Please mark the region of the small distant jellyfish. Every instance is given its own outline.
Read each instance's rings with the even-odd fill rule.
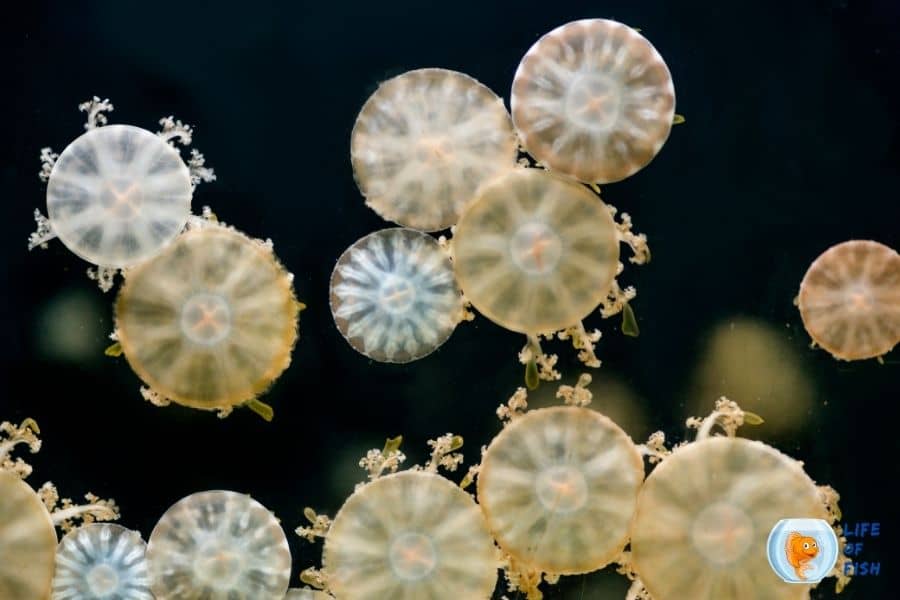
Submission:
[[[423,231],[435,231],[447,228],[454,224],[480,184],[515,166],[518,145],[508,113],[501,99],[485,86],[467,75],[445,69],[429,68],[410,71],[384,82],[366,102],[358,117],[351,136],[351,159],[356,181],[369,206],[387,220]]]
[[[60,543],[56,556],[56,572],[53,582],[52,600],[154,600],[149,587],[147,563],[145,556],[146,546],[139,533],[114,524],[88,524],[67,534]]]
[[[891,248],[878,242],[853,240],[830,247],[811,264],[802,281],[797,301],[805,329],[816,343],[836,358],[849,361],[880,357],[888,352],[900,342],[900,254]]]
[[[387,598],[402,598],[406,600],[423,600],[435,598],[464,598],[468,600],[488,600],[496,586],[498,563],[495,548],[480,511],[472,498],[457,485],[436,473],[425,471],[406,471],[381,477],[363,486],[350,496],[336,516],[324,541],[323,564],[329,589],[338,600],[381,600]]]
[[[40,498],[30,486],[13,473],[0,469],[0,598],[7,600],[29,600],[49,598],[54,570],[57,538],[51,517]]]
[[[292,287],[292,275],[283,268],[268,245],[250,238],[231,228],[211,224],[183,234],[157,257],[129,271],[115,304],[116,335],[122,351],[132,368],[149,387],[149,399],[164,403],[170,400],[189,407],[227,413],[234,405],[245,404],[269,418],[266,406],[256,400],[288,366],[297,336],[298,313],[304,307],[295,298]]]
[[[526,381],[536,360],[541,360],[543,379],[558,379],[549,360],[541,353],[539,336],[560,332],[560,338],[571,338],[583,362],[594,368],[600,364],[592,350],[600,333],[588,334],[581,321],[600,306],[604,318],[619,312],[635,294],[634,288],[620,289],[615,278],[622,266],[619,260],[619,242],[628,243],[636,253],[630,262],[641,263],[650,259],[645,236],[630,233],[630,217],[624,213],[622,226],[611,217],[614,211],[583,185],[542,169],[518,168],[485,184],[461,217],[452,240],[453,267],[464,296],[478,311],[502,327],[526,334],[528,343],[520,358],[528,366]]]
[[[288,589],[291,565],[291,557],[286,537],[276,517],[262,505],[249,496],[229,491],[208,491],[193,494],[178,501],[164,514],[151,533],[147,547],[147,556],[151,589],[157,600],[283,600]]]
[[[589,408],[566,406],[533,410],[514,420],[491,442],[484,455],[478,479],[478,499],[490,529],[502,549],[522,564],[552,574],[574,574],[592,572],[610,563],[625,546],[644,470],[641,455],[626,433],[608,418]]]
[[[829,510],[824,499],[828,493],[817,486],[804,471],[801,463],[761,442],[733,437],[735,426],[725,436],[709,437],[712,426],[730,418],[723,410],[703,421],[696,442],[678,447],[650,473],[639,493],[631,540],[632,565],[642,584],[655,600],[698,600],[728,598],[736,600],[784,600],[808,598],[810,586],[785,583],[771,568],[766,557],[766,544],[770,531],[779,520],[787,517],[823,519],[832,522],[837,509]],[[717,404],[717,409],[738,406],[724,399]]]
[[[108,101],[95,98],[78,107],[88,113],[87,131],[57,155],[48,148],[43,149],[41,178],[47,182],[48,219],[35,212],[39,230],[30,237],[29,247],[41,246],[54,237],[58,237],[68,249],[81,258],[104,269],[120,269],[134,266],[152,257],[173,241],[187,223],[193,189],[200,181],[212,181],[215,177],[213,171],[205,166],[202,154],[194,150],[186,163],[173,145],[176,139],[186,146],[191,143],[192,129],[168,116],[161,120],[162,130],[157,133],[129,125],[107,125],[106,113],[114,108]]]
[[[667,139],[674,120],[675,95],[671,76],[665,62],[653,46],[635,30],[618,22],[602,19],[586,19],[568,23],[549,32],[536,42],[524,56],[515,74],[510,98],[513,122],[526,150],[547,168],[573,177],[586,183],[609,183],[627,178],[646,166],[659,151]]]
[[[330,286],[331,309],[338,329],[354,349],[373,360],[391,363],[411,362],[432,353],[448,339],[461,319],[463,308],[461,295],[454,278],[453,268],[447,254],[431,236],[411,229],[393,228],[371,233],[357,241],[341,255],[332,274]]]

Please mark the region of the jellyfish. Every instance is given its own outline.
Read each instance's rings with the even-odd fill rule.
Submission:
[[[510,98],[513,122],[525,149],[546,167],[588,183],[609,183],[627,178],[646,166],[660,150],[668,137],[674,118],[675,94],[669,70],[656,49],[635,30],[618,22],[601,19],[586,19],[568,23],[544,35],[525,54],[515,74]]]
[[[149,387],[144,397],[161,404],[171,401],[190,407],[227,413],[236,405],[243,404],[271,419],[271,409],[256,400],[288,366],[297,336],[298,313],[304,307],[295,298],[292,288],[292,275],[281,266],[269,245],[252,239],[231,228],[211,223],[201,228],[186,232],[155,258],[130,270],[115,304],[116,338],[130,366]]]
[[[17,445],[26,445],[33,454],[40,450],[39,428],[32,419],[27,419],[17,426],[7,422],[0,423],[0,597],[4,600],[30,600],[50,598],[52,582],[56,565],[57,541],[56,526],[70,532],[80,521],[86,523],[118,518],[118,511],[113,501],[102,500],[90,493],[86,494],[87,504],[79,505],[66,498],[61,500],[55,486],[48,481],[36,491],[23,480],[33,472],[30,466],[20,458],[14,460],[10,455]]]
[[[784,600],[808,598],[810,586],[787,584],[772,570],[766,557],[766,541],[772,529],[781,518],[814,518],[833,522],[838,514],[835,495],[830,488],[819,488],[804,471],[801,463],[761,442],[734,437],[737,426],[743,423],[748,413],[743,413],[735,403],[721,398],[714,413],[703,421],[690,419],[688,425],[699,429],[696,441],[679,447],[661,461],[647,478],[638,496],[631,541],[631,565],[644,587],[655,600],[684,599]],[[710,436],[712,428],[721,424],[727,436]],[[834,507],[827,504],[828,489],[835,499]]]
[[[643,480],[643,461],[631,439],[612,420],[593,410],[577,406],[559,406],[530,411],[510,423],[489,445],[484,455],[478,479],[478,500],[490,529],[501,548],[519,562],[547,573],[560,574],[586,573],[601,568],[613,560],[626,544],[639,486]]]
[[[446,69],[428,68],[408,72],[382,83],[364,105],[354,126],[351,138],[351,159],[355,178],[367,204],[386,220],[424,231],[436,231],[455,225],[465,205],[473,198],[477,186],[515,165],[518,145],[508,114],[501,99],[485,86],[467,75]]]
[[[154,600],[149,587],[147,562],[145,557],[146,547],[139,533],[114,524],[88,524],[67,534],[60,543],[56,556],[56,572],[53,582],[52,600]]]
[[[802,281],[797,301],[804,327],[816,344],[838,359],[851,361],[879,357],[889,352],[900,340],[900,255],[892,248],[874,241],[852,240],[830,247],[811,264]]]
[[[323,553],[323,565],[330,591],[337,599],[370,600],[392,598],[411,600],[435,598],[464,598],[474,600],[490,598],[496,584],[498,563],[494,545],[480,511],[472,498],[456,484],[433,472],[409,470],[380,477],[361,487],[349,497],[336,516],[325,538]]]
[[[181,499],[166,511],[152,531],[147,545],[150,585],[156,600],[282,600],[287,592],[291,566],[291,557],[286,537],[276,517],[267,509],[249,496],[229,491],[207,491],[193,494]]]
[[[621,226],[614,221],[611,210],[584,186],[542,169],[519,168],[497,178],[480,188],[476,199],[465,211],[456,228],[452,243],[453,264],[457,279],[465,297],[479,312],[502,327],[526,334],[528,342],[522,361],[531,364],[541,355],[539,336],[561,331],[582,351],[580,358],[591,366],[600,366],[593,353],[593,343],[600,336],[587,333],[580,321],[602,304],[604,317],[619,312],[627,299],[634,297],[634,289],[621,291],[614,279],[619,270],[619,241],[625,241],[638,251],[631,262],[644,262],[649,259],[645,238],[630,233],[630,221],[625,214]],[[543,378],[555,379],[559,376],[547,373]]]
[[[200,181],[212,181],[215,177],[213,171],[206,167],[203,155],[194,150],[186,164],[174,146],[176,139],[186,146],[191,143],[192,129],[169,116],[159,121],[163,128],[158,134],[130,125],[108,125],[105,113],[114,109],[109,101],[95,98],[78,106],[80,110],[88,113],[86,132],[74,140],[58,155],[47,148],[43,149],[41,179],[47,182],[47,218],[35,211],[38,229],[29,239],[29,249],[44,245],[55,236],[74,254],[106,271],[131,267],[153,257],[174,240],[188,220],[193,189]],[[99,275],[102,287],[105,278]]]
[[[355,350],[378,362],[404,363],[416,360],[430,354],[447,340],[462,317],[463,304],[450,261],[446,253],[431,236],[411,229],[393,228],[369,234],[351,245],[338,260],[331,277],[330,292],[331,309],[338,329]]]
[[[323,591],[304,588],[290,588],[287,592],[284,600],[331,600],[333,597]]]
[[[53,522],[40,498],[31,487],[10,471],[0,470],[0,596],[6,600],[33,600],[37,598],[49,598],[54,571],[57,540]]]

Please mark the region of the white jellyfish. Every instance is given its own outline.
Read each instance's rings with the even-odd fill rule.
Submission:
[[[154,528],[148,541],[147,552],[151,588],[157,600],[283,600],[288,588],[291,564],[291,556],[285,535],[276,517],[260,503],[246,495],[228,491],[208,491],[193,494],[182,499],[168,509]]]
[[[212,181],[215,177],[213,171],[205,167],[203,155],[194,150],[186,164],[174,146],[175,138],[185,145],[191,142],[192,128],[168,117],[161,120],[162,130],[157,133],[129,125],[106,125],[107,119],[103,113],[112,110],[112,103],[95,98],[79,106],[80,110],[88,112],[87,131],[72,142],[58,156],[46,147],[42,152],[43,169],[40,175],[47,183],[47,218],[35,211],[38,229],[29,239],[29,247],[42,246],[55,236],[75,254],[102,269],[113,270],[134,266],[154,256],[180,233],[188,220],[193,189],[199,181]]]
[[[139,533],[114,524],[87,524],[67,534],[60,543],[56,555],[56,573],[53,580],[52,600],[154,600],[150,590],[146,557],[146,546]]]
[[[357,241],[340,256],[331,278],[331,309],[338,329],[354,349],[379,362],[406,363],[423,357],[434,351],[449,338],[462,316],[462,299],[453,274],[453,268],[446,253],[431,236],[411,229],[391,228],[370,234]]]

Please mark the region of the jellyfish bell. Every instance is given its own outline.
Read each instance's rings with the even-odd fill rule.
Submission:
[[[507,112],[501,99],[485,86],[465,74],[444,69],[426,68],[407,72],[382,83],[364,105],[355,123],[351,137],[351,160],[356,181],[369,206],[387,220],[422,231],[438,231],[454,224],[480,184],[515,166],[518,144]]]
[[[53,230],[66,247],[81,258],[96,265],[119,268],[135,265],[153,256],[172,241],[183,229],[190,213],[192,187],[189,169],[176,150],[162,138],[144,129],[128,125],[109,125],[89,130],[74,140],[59,156],[50,174],[47,187],[47,211]]]
[[[117,525],[92,523],[83,526],[67,534],[62,540],[57,551],[56,572],[53,581],[53,591],[51,600],[104,600],[114,598],[121,600],[154,600],[149,585],[147,561],[145,556],[146,546],[139,533]]]
[[[551,408],[532,410],[514,420],[491,442],[484,455],[478,479],[478,500],[490,529],[501,548],[520,563],[543,572],[558,574],[587,573],[601,568],[613,560],[626,544],[639,486],[643,480],[643,461],[631,439],[615,423],[594,410],[575,406],[558,406]]]
[[[475,600],[490,598],[496,584],[498,563],[494,545],[480,511],[472,498],[457,485],[436,473],[425,471],[406,471],[380,477],[358,489],[344,504],[336,516],[325,538],[322,567],[328,575],[328,588],[336,597],[363,600],[401,597],[410,600],[433,598],[463,598]]]
[[[635,30],[618,22],[602,19],[583,19],[560,26],[542,37],[525,54],[515,74],[510,98],[513,122],[525,149],[547,168],[573,177],[587,183],[609,183],[627,178],[646,166],[660,150],[668,137],[674,118],[675,95],[671,76],[665,62],[653,46]]]
[[[130,270],[115,304],[116,333],[123,352],[131,367],[156,395],[183,405],[201,409],[227,411],[233,406],[253,400],[267,389],[288,366],[297,335],[298,314],[302,306],[294,297],[291,275],[281,266],[270,247],[228,227],[211,225],[186,232],[155,258]]]
[[[513,331],[529,334],[557,331],[578,323],[595,309],[605,297],[616,274],[619,257],[618,237],[616,225],[606,205],[583,186],[540,169],[515,169],[483,186],[460,220],[453,239],[454,270],[465,297],[481,313],[496,323]]]
[[[859,360],[883,356],[900,342],[900,255],[892,248],[874,241],[853,240],[838,244],[828,249],[813,262],[802,280],[797,301],[804,327],[816,344],[840,360]]]
[[[57,539],[53,521],[48,511],[37,493],[14,473],[0,468],[0,598],[7,600],[29,600],[49,598],[55,565]]]
[[[229,491],[208,491],[193,494],[182,499],[167,510],[152,531],[147,546],[150,586],[157,600],[282,600],[287,592],[291,566],[291,557],[286,537],[276,517],[262,505],[249,496]]]
[[[288,590],[284,600],[329,600],[333,598],[332,596],[323,591],[304,588],[292,588]]]
[[[731,437],[710,437],[680,447],[658,465],[647,478],[638,496],[631,541],[633,568],[655,600],[732,598],[739,600],[762,598],[781,600],[808,598],[810,586],[787,584],[771,569],[767,559],[766,544],[770,531],[784,517],[827,519],[828,515],[815,484],[803,470],[801,463],[760,442]]]
[[[330,304],[337,328],[355,350],[378,362],[406,363],[426,356],[442,345],[453,332],[461,318],[463,308],[460,292],[455,281],[452,266],[446,253],[431,236],[411,229],[390,228],[367,235],[350,246],[339,258],[331,276],[330,287]]]

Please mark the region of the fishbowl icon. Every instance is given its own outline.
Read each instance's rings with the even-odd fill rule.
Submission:
[[[832,571],[838,557],[839,549],[838,540],[831,526],[825,520],[805,518],[791,518],[778,521],[769,535],[766,547],[769,564],[778,576],[788,583],[814,584],[820,581]]]

